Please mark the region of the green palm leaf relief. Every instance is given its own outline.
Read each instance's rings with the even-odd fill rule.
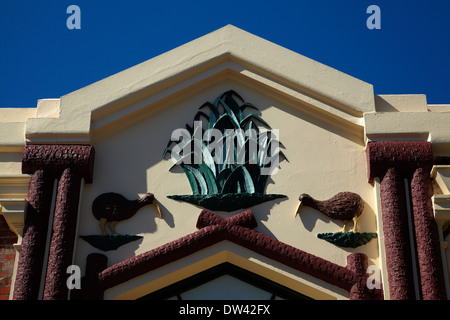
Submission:
[[[234,90],[229,90],[220,95],[213,103],[207,102],[203,104],[195,115],[192,125],[186,124],[184,129],[180,129],[180,135],[172,136],[163,153],[163,158],[170,154],[174,164],[169,170],[176,166],[181,166],[188,180],[192,190],[192,195],[170,195],[169,198],[194,204],[210,210],[225,211],[231,211],[248,208],[264,202],[287,197],[281,194],[265,194],[266,185],[272,169],[278,168],[280,162],[288,159],[280,149],[284,147],[269,124],[257,114],[258,108],[252,104],[247,102]]]

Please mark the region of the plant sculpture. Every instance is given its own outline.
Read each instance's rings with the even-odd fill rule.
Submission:
[[[214,103],[207,102],[201,106],[194,118],[192,127],[186,123],[186,129],[180,129],[172,138],[164,152],[163,158],[170,153],[175,163],[169,170],[177,165],[181,166],[187,177],[193,193],[192,195],[173,195],[168,198],[189,202],[211,210],[230,211],[245,208],[267,201],[286,196],[278,194],[264,194],[268,178],[273,171],[278,169],[279,159],[286,160],[285,154],[278,149],[283,146],[278,140],[274,130],[259,116],[254,113],[246,113],[247,110],[258,110],[254,105],[245,102],[240,95],[231,89],[219,96]]]

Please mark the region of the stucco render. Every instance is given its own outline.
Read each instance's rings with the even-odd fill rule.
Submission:
[[[407,217],[395,213],[407,214],[404,181],[413,177],[396,175],[396,169],[384,168],[374,173],[376,160],[368,151],[368,145],[382,141],[418,141],[429,145],[430,164],[419,174],[424,184],[412,184],[411,190],[421,195],[412,200],[427,204],[417,211],[418,230],[424,223],[433,230],[436,216],[436,236],[432,253],[435,258],[434,267],[422,269],[439,283],[440,293],[429,297],[441,298],[450,293],[448,284],[450,256],[447,227],[450,220],[450,183],[447,164],[433,166],[433,159],[450,157],[450,105],[428,105],[425,95],[374,95],[372,85],[229,25],[161,55],[57,99],[40,99],[36,108],[24,108],[17,112],[0,108],[0,202],[3,215],[19,238],[17,248],[22,245],[24,255],[33,242],[24,238],[24,203],[43,197],[51,198],[71,188],[78,190],[76,204],[65,207],[69,200],[61,199],[55,218],[65,222],[72,213],[76,218],[70,231],[62,231],[60,240],[75,232],[72,263],[80,267],[83,275],[95,279],[87,270],[94,270],[93,274],[120,267],[122,263],[200,231],[196,223],[203,208],[171,199],[167,195],[191,194],[189,183],[180,167],[169,170],[173,162],[161,157],[173,131],[190,123],[201,105],[212,101],[225,91],[233,90],[259,109],[259,115],[278,131],[288,161],[281,162],[278,172],[270,177],[266,192],[288,196],[250,208],[257,223],[251,230],[344,269],[354,264],[352,275],[358,275],[345,290],[332,282],[316,279],[309,273],[259,253],[254,256],[227,237],[167,265],[161,264],[125,281],[101,290],[104,299],[135,299],[184,278],[222,262],[231,262],[306,294],[317,299],[344,299],[365,297],[362,282],[367,275],[360,269],[361,265],[374,266],[380,270],[384,299],[426,298],[415,294],[414,280],[420,288],[420,271],[406,270],[411,260]],[[131,218],[117,224],[117,233],[141,235],[142,239],[107,252],[95,248],[78,236],[100,234],[99,222],[92,214],[91,206],[95,198],[105,192],[117,192],[129,199],[137,199],[148,192],[153,193],[161,208],[163,219],[157,219],[156,207],[143,207]],[[299,194],[308,193],[319,199],[328,199],[342,190],[357,193],[365,201],[365,209],[358,222],[360,232],[376,232],[379,237],[358,248],[339,247],[318,238],[317,233],[336,232],[342,228],[344,222],[331,219],[307,206],[296,216]],[[84,159],[70,159],[70,163],[52,164],[58,171],[58,178],[75,174],[81,182],[60,183],[55,195],[38,193],[37,175],[54,160],[45,156],[32,160],[39,164],[36,170],[27,170],[27,154],[40,145],[51,151],[52,145],[89,146],[96,154],[80,167],[89,171],[65,172]],[[61,294],[55,279],[49,275],[46,283],[52,283],[53,290],[41,288],[41,299]],[[422,191],[433,183],[438,193],[426,195]],[[233,212],[215,212],[219,217],[228,218],[244,210]],[[59,245],[51,240],[50,253]],[[429,284],[423,284],[424,293],[430,292]],[[19,268],[19,278],[27,272]],[[58,263],[50,257],[50,266]],[[382,161],[398,161],[391,157]],[[365,254],[367,262],[357,254]],[[12,214],[11,203],[17,206]],[[89,255],[93,265],[87,265]],[[401,267],[393,271],[397,262]],[[395,295],[399,290],[406,295]],[[396,235],[386,238],[388,232]]]

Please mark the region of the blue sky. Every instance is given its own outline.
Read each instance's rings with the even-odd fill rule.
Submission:
[[[0,0],[0,107],[35,107],[38,99],[59,97],[156,56],[226,25],[231,24],[315,60],[374,85],[375,94],[426,94],[429,104],[450,104],[450,0],[424,0],[420,1],[392,0],[339,0],[296,0],[186,1],[60,0]],[[66,14],[67,6],[78,5],[81,10],[81,30],[70,30],[65,26],[70,14]],[[369,5],[378,5],[381,10],[381,29],[369,30],[365,24],[370,15],[365,12]]]

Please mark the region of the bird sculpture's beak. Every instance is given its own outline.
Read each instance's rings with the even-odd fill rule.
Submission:
[[[162,218],[162,213],[160,207],[157,202],[156,199],[154,199],[153,204],[155,205],[158,212],[158,217],[161,218]]]
[[[302,201],[300,201],[300,202],[297,209],[295,216],[296,218],[297,214],[298,216],[302,207]]]

